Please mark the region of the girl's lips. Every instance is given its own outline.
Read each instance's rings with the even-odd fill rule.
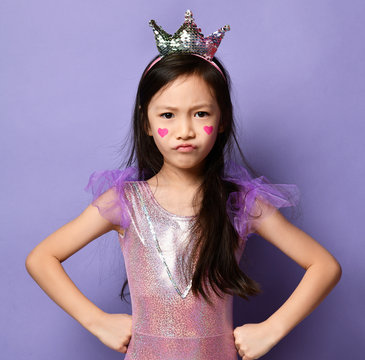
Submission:
[[[177,151],[182,152],[190,152],[194,150],[194,147],[192,146],[181,146],[177,148]]]

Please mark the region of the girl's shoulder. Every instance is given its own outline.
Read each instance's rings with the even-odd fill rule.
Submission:
[[[138,174],[138,168],[134,166],[130,166],[123,169],[110,169],[93,171],[89,177],[88,183],[84,189],[86,192],[90,192],[92,196],[91,204],[99,209],[100,214],[109,221],[123,229],[129,228],[130,220],[129,212],[128,210],[130,205],[126,193],[126,189],[131,182],[140,181]]]
[[[266,176],[253,177],[245,167],[234,162],[228,162],[225,166],[223,180],[228,181],[237,185],[237,191],[229,193],[226,205],[228,215],[232,224],[235,228],[240,236],[244,239],[249,233],[254,233],[262,220],[276,210],[283,207],[292,207],[298,205],[301,197],[300,190],[296,184],[278,184],[271,182]]]
[[[234,162],[226,162],[225,169],[222,179],[235,184],[237,189],[229,193],[226,202],[226,210],[232,224],[241,238],[246,238],[250,233],[254,233],[262,220],[276,210],[282,207],[290,207],[298,205],[300,198],[300,191],[297,185],[293,184],[276,184],[271,182],[266,176],[253,177],[245,167]],[[139,172],[137,167],[132,166],[121,169],[116,169],[95,171],[90,175],[89,180],[84,190],[92,193],[92,200],[91,204],[97,207],[101,215],[108,220],[122,229],[126,229],[130,224],[130,204],[128,200],[126,188],[132,183],[145,180],[139,178]]]

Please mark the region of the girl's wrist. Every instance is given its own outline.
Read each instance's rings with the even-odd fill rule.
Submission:
[[[97,327],[98,328],[99,327],[104,315],[105,315],[105,312],[100,309],[97,309],[92,315],[85,319],[81,321],[80,320],[81,325],[85,328],[91,333],[95,335]]]
[[[264,321],[263,324],[265,324],[269,330],[269,332],[272,336],[272,341],[273,345],[275,345],[285,336],[285,332],[282,326],[280,326],[280,324],[270,317]]]

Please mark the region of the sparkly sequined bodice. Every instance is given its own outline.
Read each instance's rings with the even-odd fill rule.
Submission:
[[[212,307],[200,296],[196,297],[192,293],[189,280],[183,277],[184,261],[189,253],[189,233],[194,220],[194,216],[179,216],[168,211],[158,203],[147,181],[143,181],[138,167],[132,166],[123,169],[93,171],[84,190],[92,193],[92,205],[96,206],[105,219],[125,230],[123,235],[119,234],[119,240],[124,256],[132,304],[132,333],[125,359],[132,360],[237,360],[237,352],[234,344],[232,310],[233,297],[227,294],[222,298],[210,291]],[[229,193],[226,205],[227,214],[240,239],[235,255],[238,263],[247,240],[264,219],[281,207],[298,206],[300,198],[300,189],[294,184],[273,184],[264,176],[253,178],[245,167],[229,160],[225,162],[224,174],[222,180],[236,185],[237,189]]]
[[[132,334],[125,360],[214,360],[237,360],[237,352],[234,344],[232,310],[232,296],[227,294],[223,299],[211,292],[213,306],[208,305],[202,297],[195,297],[191,290],[191,280],[186,281],[182,274],[182,252],[189,251],[187,245],[187,236],[194,216],[180,216],[169,212],[158,203],[147,181],[130,181],[126,183],[125,193],[130,203],[130,225],[125,231],[124,236],[118,234],[125,261],[132,306]],[[242,254],[241,246],[235,256],[238,262]]]

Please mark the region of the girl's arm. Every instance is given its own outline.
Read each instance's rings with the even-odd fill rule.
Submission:
[[[61,263],[93,240],[111,230],[119,231],[119,227],[111,223],[100,215],[97,207],[89,205],[80,215],[54,232],[37,245],[27,256],[25,264],[28,272],[49,297],[78,322],[107,345],[119,352],[124,347],[119,347],[122,336],[117,339],[111,338],[110,333],[117,334],[117,327],[120,331],[118,335],[130,334],[131,316],[127,314],[108,314],[104,312],[88,299],[76,286],[66,273]],[[126,346],[125,337],[122,342]],[[122,325],[126,329],[121,329]]]
[[[245,324],[234,330],[236,347],[243,359],[259,358],[266,353],[293,329],[299,323],[313,311],[328,294],[340,279],[342,272],[340,264],[328,251],[309,235],[289,222],[278,210],[263,219],[255,232],[274,245],[306,270],[302,279],[294,291],[281,307],[262,323],[254,324]]]
[[[256,232],[265,239],[274,245],[306,270],[305,274],[294,291],[282,306],[267,319],[266,323],[275,330],[274,332],[277,336],[277,342],[287,335],[291,330],[314,310],[329,293],[341,278],[342,270],[340,265],[334,256],[309,235],[291,223],[278,211],[277,211],[263,220]]]

